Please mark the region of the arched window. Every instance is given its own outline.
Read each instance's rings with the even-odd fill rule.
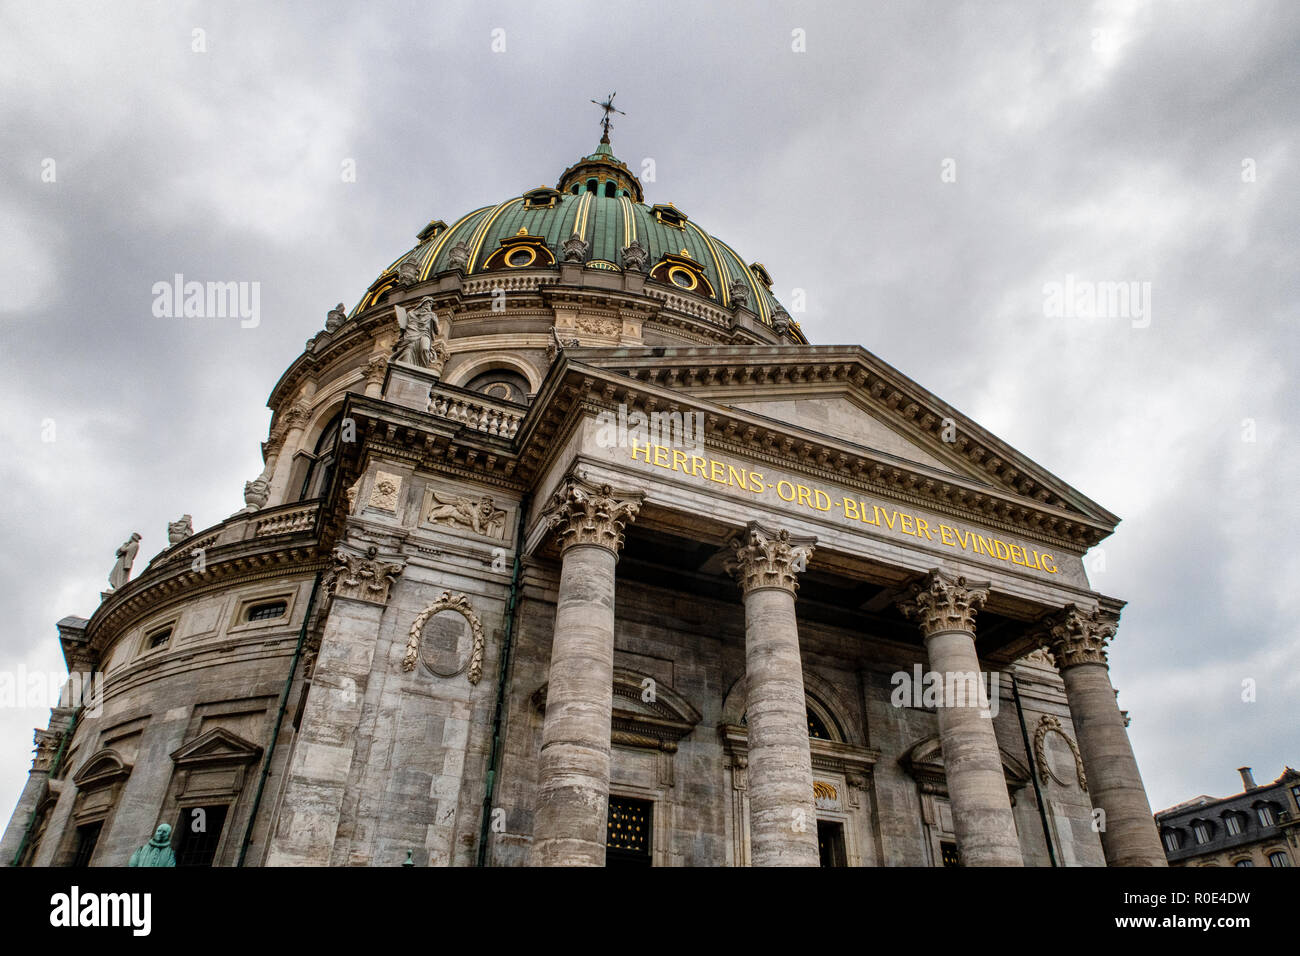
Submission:
[[[605,183],[605,190],[604,195],[609,198],[614,198],[617,194],[617,189],[616,185],[612,180]]]
[[[598,181],[594,178],[587,181],[586,186],[586,191],[589,193],[596,193],[598,189]]]
[[[496,398],[521,404],[526,404],[530,386],[527,379],[521,373],[508,369],[494,369],[477,375],[465,384],[465,388]]]
[[[316,444],[313,457],[308,467],[301,486],[298,501],[307,500],[324,495],[328,490],[335,464],[337,443],[341,420],[341,412],[330,421],[322,432]]]
[[[832,738],[823,720],[809,708],[806,710],[809,734],[809,738],[816,739],[828,740]]]
[[[842,739],[842,734],[822,706],[806,701],[806,716],[809,738],[812,739],[832,741]],[[741,726],[747,726],[747,712],[741,718]]]

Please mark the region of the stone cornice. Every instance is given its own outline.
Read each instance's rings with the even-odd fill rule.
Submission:
[[[1111,531],[1118,519],[928,391],[859,346],[736,346],[655,349],[584,350],[571,356],[585,365],[617,371],[643,384],[719,397],[752,389],[806,391],[812,389],[835,390],[849,394],[871,412],[885,419],[941,460],[1023,499],[1077,515]],[[946,422],[950,424],[953,441],[942,440]]]
[[[92,615],[85,627],[85,651],[98,655],[140,615],[148,613],[178,597],[190,598],[214,589],[289,573],[313,571],[325,565],[326,557],[319,547],[320,502],[293,504],[235,516],[189,538],[157,555],[141,574],[111,594]],[[203,548],[203,570],[195,570],[191,553]]]
[[[457,319],[513,319],[521,309],[534,309],[540,316],[557,307],[611,309],[653,320],[659,325],[712,342],[773,343],[783,340],[759,321],[738,324],[735,313],[708,300],[643,283],[645,276],[587,270],[576,270],[576,282],[570,283],[553,271],[503,271],[466,276],[454,269],[408,288],[350,318],[334,332],[318,331],[300,356],[289,366],[271,391],[267,405],[277,412],[304,382],[341,361],[352,361],[358,351],[361,366],[374,350],[373,341],[385,329],[397,330],[393,306],[432,297],[435,311],[452,317],[453,329]],[[494,290],[502,289],[512,297],[509,313],[497,313],[494,308]]]
[[[1080,553],[1109,535],[1114,524],[881,452],[677,391],[672,384],[654,385],[627,378],[618,372],[584,364],[592,357],[629,350],[572,349],[559,356],[520,428],[521,476],[528,477],[547,450],[546,443],[578,402],[594,413],[616,408],[620,403],[644,413],[700,410],[705,414],[705,441],[709,446],[945,514],[966,519]]]
[[[382,306],[368,310],[364,315],[349,320],[333,333],[319,331],[311,341],[311,345],[286,369],[268,397],[267,407],[278,410],[297,393],[302,384],[342,360],[349,360],[355,356],[357,366],[363,366],[374,351],[374,340],[384,328],[391,325],[396,332],[396,320],[391,306]]]

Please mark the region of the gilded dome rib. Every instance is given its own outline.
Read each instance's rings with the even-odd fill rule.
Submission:
[[[627,197],[619,197],[622,212],[623,234],[622,248],[630,246],[633,240],[637,238],[635,215],[631,200]]]
[[[718,294],[720,302],[725,306],[730,305],[730,296],[728,288],[730,277],[712,241],[711,237],[688,219],[684,225],[691,229],[700,237],[713,260],[719,280]]]
[[[504,211],[517,204],[522,203],[522,197],[517,197],[497,205],[495,210],[480,223],[470,243],[470,254],[466,268],[466,274],[472,274],[478,261],[478,257],[488,233],[491,227]]]
[[[446,244],[459,229],[464,224],[473,217],[481,213],[489,207],[485,206],[474,210],[459,219],[448,229],[435,239],[429,254],[423,262],[419,276],[421,281],[426,280],[432,272],[434,264]]]
[[[766,298],[771,295],[770,291],[761,287],[750,269],[744,264],[744,260],[724,241],[715,237],[716,243],[729,253],[741,269],[753,294],[753,302],[757,306],[756,311],[762,321],[766,324],[771,324],[771,309]]]

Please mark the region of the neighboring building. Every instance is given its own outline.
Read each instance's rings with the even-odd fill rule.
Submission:
[[[1106,663],[1122,602],[1090,588],[1081,558],[1119,519],[861,347],[811,345],[773,293],[773,278],[671,204],[644,204],[642,185],[604,138],[557,182],[420,230],[417,244],[386,268],[349,315],[337,308],[273,388],[264,472],[246,486],[246,508],[198,534],[179,522],[173,542],[85,617],[58,623],[69,671],[103,674],[102,707],[55,709],[0,850],[4,863],[119,865],[166,822],[182,863],[228,865],[426,865],[613,864],[642,865],[1165,865]],[[961,682],[982,668],[1000,678],[985,706]],[[927,666],[957,691],[941,708],[922,691]]]
[[[1154,814],[1170,866],[1257,866],[1290,867],[1300,862],[1300,773],[1288,766],[1273,783],[1256,786],[1251,767],[1241,767],[1239,771],[1245,788],[1241,793],[1221,799],[1203,795]]]

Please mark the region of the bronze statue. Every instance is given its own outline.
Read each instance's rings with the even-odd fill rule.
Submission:
[[[128,867],[176,867],[176,861],[175,854],[170,845],[171,833],[171,825],[163,823],[159,825],[152,839],[146,844],[136,849],[132,854],[128,863]]]

